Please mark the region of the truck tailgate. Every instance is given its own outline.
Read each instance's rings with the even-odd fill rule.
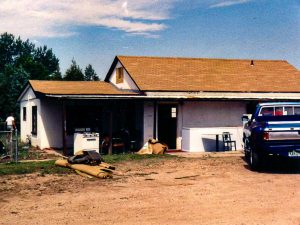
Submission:
[[[268,140],[300,140],[300,121],[269,121],[268,123],[267,121],[267,125],[264,130],[264,131],[268,133]]]

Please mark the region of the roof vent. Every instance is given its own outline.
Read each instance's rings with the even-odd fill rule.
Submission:
[[[253,66],[254,66],[254,60],[251,60],[251,61],[250,65]]]

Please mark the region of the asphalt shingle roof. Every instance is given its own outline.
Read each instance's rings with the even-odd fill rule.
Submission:
[[[300,72],[286,61],[280,60],[253,60],[253,65],[251,65],[251,60],[229,59],[184,58],[151,57],[129,56],[116,56],[120,61],[141,90],[144,91],[202,91],[225,92],[300,92]]]
[[[131,95],[136,93],[126,91],[122,91],[115,88],[112,84],[102,81],[48,81],[34,80],[30,80],[29,82],[34,91],[45,94],[60,95]]]

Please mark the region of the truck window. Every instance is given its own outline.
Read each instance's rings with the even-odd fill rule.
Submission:
[[[260,116],[274,116],[274,107],[263,107],[260,112],[259,115]]]
[[[293,106],[285,106],[284,109],[284,113],[282,114],[287,115],[294,115],[293,108]]]
[[[275,116],[283,116],[284,115],[283,112],[283,107],[275,107]]]
[[[294,109],[294,115],[300,115],[300,107],[299,106],[295,106]]]

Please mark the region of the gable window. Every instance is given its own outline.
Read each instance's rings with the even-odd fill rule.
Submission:
[[[32,106],[32,133],[31,131],[32,135],[37,135],[37,106]]]
[[[23,121],[26,121],[27,119],[27,114],[26,107],[23,107]]]
[[[121,83],[123,83],[124,77],[124,72],[123,67],[118,67],[120,68],[116,68],[116,84]]]

